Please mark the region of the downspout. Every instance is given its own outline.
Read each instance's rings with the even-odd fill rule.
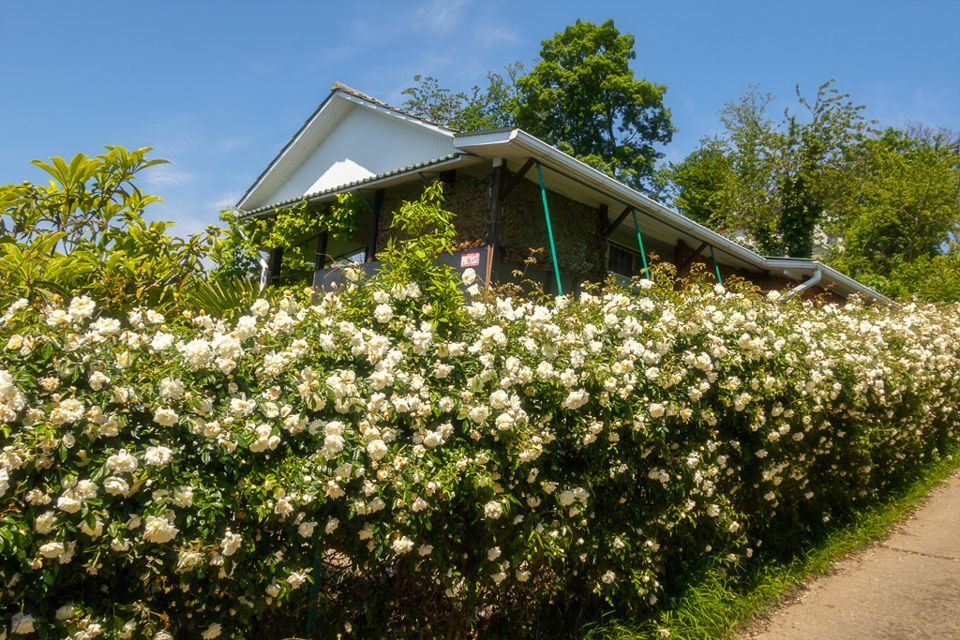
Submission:
[[[804,291],[818,284],[822,276],[822,270],[818,267],[811,277],[794,288],[783,297],[783,300],[787,300]]]

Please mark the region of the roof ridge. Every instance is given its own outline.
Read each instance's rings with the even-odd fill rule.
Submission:
[[[341,91],[347,94],[381,107],[388,109],[397,113],[449,131],[457,132],[457,130],[447,125],[435,121],[429,118],[415,114],[383,101],[342,82],[338,80],[332,83],[331,88],[331,92]]]

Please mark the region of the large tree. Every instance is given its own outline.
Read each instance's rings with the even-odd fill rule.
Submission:
[[[916,294],[923,298],[960,300],[960,146],[955,135],[914,129],[906,131],[890,129],[879,136],[864,143],[861,163],[842,182],[848,194],[838,212],[838,238],[829,257],[836,265],[861,279],[894,295],[903,296]]]
[[[636,57],[634,36],[619,32],[611,19],[601,24],[579,21],[542,43],[539,59],[527,73],[519,63],[509,66],[504,74],[489,73],[487,88],[474,87],[470,93],[450,91],[432,77],[415,76],[416,85],[403,91],[408,97],[403,107],[413,112],[463,130],[501,126],[518,126],[588,163],[629,184],[649,191],[656,181],[656,161],[662,156],[657,146],[670,142],[674,130],[664,100],[665,86],[637,78],[630,64]]]
[[[685,214],[740,236],[764,253],[810,258],[817,248],[817,237],[832,221],[839,204],[846,196],[840,175],[857,162],[861,144],[869,136],[870,124],[862,115],[862,108],[828,82],[821,86],[812,102],[797,91],[799,113],[786,112],[782,120],[774,121],[767,112],[773,96],[750,91],[739,101],[727,105],[721,113],[722,133],[704,140],[699,148],[673,169],[676,204]]]
[[[517,121],[521,127],[629,184],[645,187],[654,174],[656,162],[661,155],[656,145],[669,143],[673,133],[670,114],[662,101],[667,87],[637,78],[630,64],[636,57],[634,36],[619,32],[611,19],[599,25],[579,20],[542,44],[539,61],[529,72],[518,79],[519,98]]]

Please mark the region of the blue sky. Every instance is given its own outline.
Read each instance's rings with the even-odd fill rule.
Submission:
[[[27,163],[34,158],[99,152],[103,144],[156,147],[156,154],[173,162],[144,176],[143,188],[166,199],[153,207],[154,218],[177,220],[180,233],[193,232],[216,220],[219,208],[235,201],[324,97],[336,79],[395,104],[415,73],[435,75],[452,88],[467,88],[484,80],[485,73],[517,59],[528,63],[537,57],[539,42],[578,18],[597,21],[613,17],[621,30],[636,35],[636,74],[669,87],[666,97],[678,132],[666,151],[667,160],[679,160],[718,127],[717,112],[753,84],[778,96],[777,113],[788,103],[797,82],[809,94],[831,77],[883,125],[917,122],[960,130],[960,0],[707,1],[525,2],[498,0],[431,0],[424,2],[231,2],[6,1],[0,19],[0,183],[43,179],[43,174]]]

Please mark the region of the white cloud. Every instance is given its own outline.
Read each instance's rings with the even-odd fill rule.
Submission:
[[[193,181],[194,178],[192,174],[177,168],[171,164],[164,164],[151,167],[143,174],[143,179],[146,184],[151,187],[163,187],[183,185]]]
[[[518,33],[511,29],[501,26],[480,26],[475,29],[474,34],[477,41],[482,47],[493,47],[503,45],[510,45],[519,43],[522,40]]]
[[[416,18],[420,25],[435,33],[447,33],[453,30],[459,23],[463,16],[464,10],[468,4],[468,0],[431,0],[426,4],[416,11]]]

